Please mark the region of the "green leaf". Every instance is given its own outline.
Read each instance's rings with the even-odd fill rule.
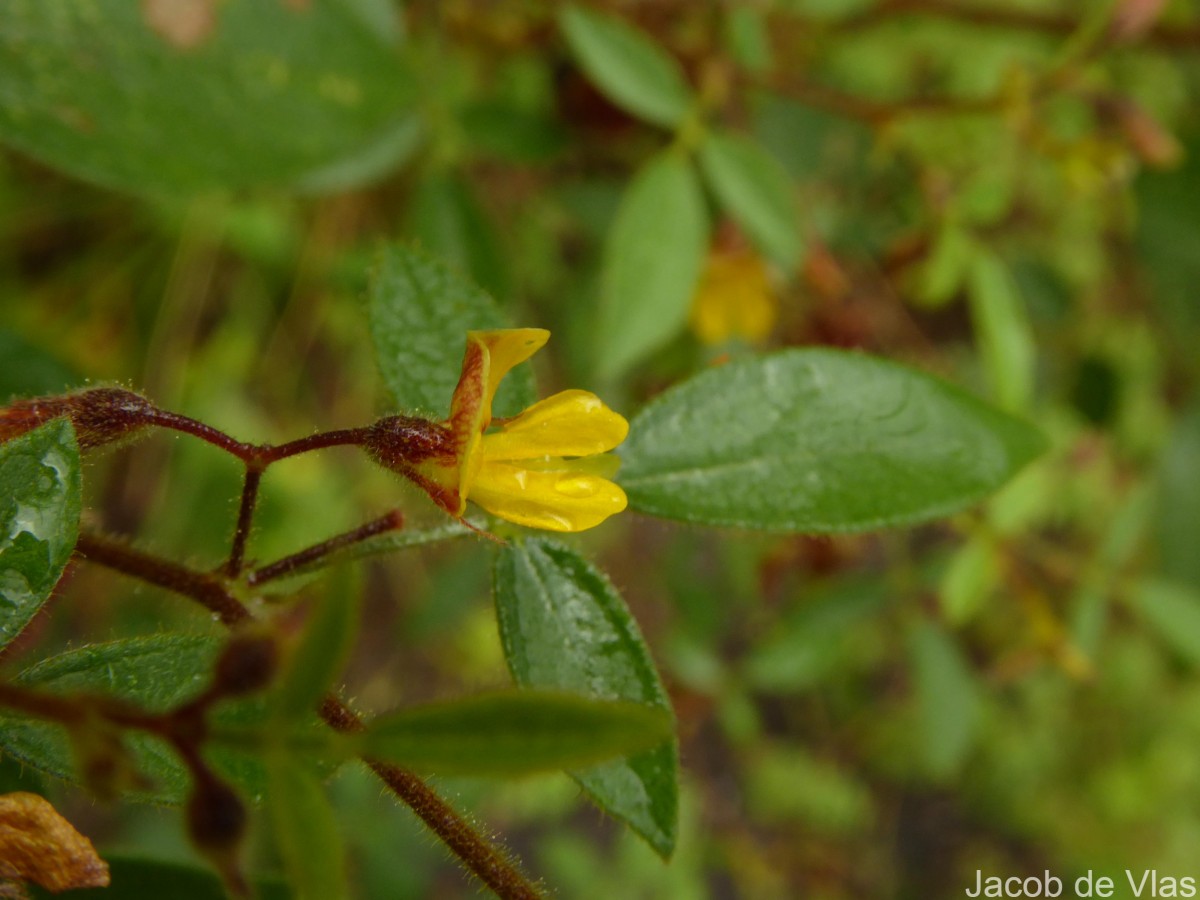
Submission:
[[[82,647],[43,661],[18,674],[18,683],[64,693],[95,693],[120,698],[151,712],[169,710],[194,697],[207,685],[210,672],[224,641],[216,635],[165,634]],[[0,748],[35,769],[69,781],[75,781],[73,753],[64,730],[56,724],[0,714]],[[133,798],[166,803],[181,803],[189,791],[190,775],[167,744],[149,735],[131,733],[125,742],[136,769],[152,781],[153,788]],[[266,771],[262,758],[214,745],[208,755],[215,767],[253,798],[261,795],[266,785]],[[265,701],[260,697],[223,703],[214,710],[214,728],[256,734],[261,740],[267,721]],[[309,724],[313,736],[328,733],[314,717]]]
[[[922,267],[916,289],[918,303],[930,308],[941,308],[952,300],[961,287],[977,248],[971,237],[956,220],[948,220],[938,229],[931,252]]]
[[[1026,310],[1012,275],[1000,260],[985,250],[974,255],[969,273],[970,296],[972,319],[980,352],[993,396],[1000,407],[1012,411],[1021,411],[1028,408],[1033,392],[1036,347]]]
[[[961,624],[971,619],[980,609],[999,581],[1002,573],[998,551],[993,537],[985,532],[973,535],[953,553],[939,583],[938,594],[941,607],[948,621],[955,624]]]
[[[862,354],[812,348],[740,359],[703,372],[658,396],[634,417],[629,436],[620,449],[624,462],[619,478],[632,507],[646,513],[696,523],[815,533],[870,529],[932,519],[959,510],[995,490],[1044,448],[1044,438],[1030,426],[988,406],[954,386],[914,370]]]
[[[115,855],[105,851],[104,858],[110,869],[111,884],[100,894],[105,900],[206,900],[227,900],[228,895],[221,880],[210,870],[177,863],[131,856]],[[254,884],[254,896],[260,900],[289,900],[293,895],[286,885],[276,880],[256,880]],[[29,884],[30,895],[37,900],[62,896]],[[76,894],[83,898],[89,894]]]
[[[492,298],[443,263],[412,247],[394,246],[385,249],[378,260],[368,289],[372,338],[383,379],[400,409],[423,411],[442,417],[448,415],[451,396],[459,378],[467,330],[504,328],[509,325]],[[536,396],[530,367],[521,366],[508,375],[500,386],[494,407],[497,416],[513,415],[532,403]]]
[[[609,580],[570,549],[552,540],[533,538],[505,545],[497,557],[494,578],[497,619],[507,661],[517,683],[529,687],[562,689],[644,703],[669,712],[670,704],[634,618]],[[603,809],[626,822],[664,858],[672,853],[677,835],[678,791],[677,747],[673,741],[634,756],[572,774]]]
[[[320,782],[305,765],[286,753],[277,753],[270,756],[268,802],[274,832],[287,873],[298,900],[339,900],[348,896],[343,845],[334,812]]]
[[[720,204],[743,228],[763,253],[779,265],[785,272],[793,269],[801,251],[801,238],[796,207],[796,193],[790,178],[779,162],[754,140],[737,134],[713,132],[708,135],[701,147],[700,160],[705,175]]]
[[[59,419],[0,445],[0,648],[14,639],[43,605],[59,579],[76,543],[81,503],[81,481],[79,453],[73,430],[67,419]]]
[[[588,76],[609,99],[627,112],[648,122],[670,128],[679,126],[694,101],[677,61],[654,43],[648,36],[619,19],[575,6],[569,6],[560,14],[559,23],[571,49]]]
[[[504,297],[511,293],[510,278],[502,251],[494,229],[465,182],[451,175],[431,174],[419,183],[409,209],[409,231],[428,251],[465,273],[494,296]]]
[[[958,648],[946,633],[930,622],[921,622],[909,633],[909,649],[914,670],[922,750],[929,773],[938,778],[950,776],[961,767],[974,741],[981,712],[979,690],[974,677]]]
[[[1158,633],[1160,637],[1182,657],[1195,666],[1200,666],[1200,590],[1190,585],[1168,581],[1147,579],[1136,583],[1130,588],[1130,600],[1148,626]]]
[[[349,567],[339,569],[325,593],[312,603],[303,635],[288,661],[273,697],[274,713],[283,719],[307,718],[328,691],[345,664],[357,635],[359,624],[360,599],[357,581]]]
[[[264,184],[289,184],[341,160],[361,156],[411,119],[416,86],[394,43],[367,27],[348,2],[321,2],[302,7],[285,3],[203,3],[201,17],[187,20],[187,8],[168,2],[104,3],[64,0],[53,3],[7,3],[0,14],[0,141],[91,182],[140,193],[180,192]]]
[[[619,700],[600,700],[575,694],[541,690],[523,690],[506,693],[496,693],[403,710],[373,719],[363,739],[363,755],[441,774],[512,775],[587,765],[619,755],[640,751],[661,743],[672,733],[671,713],[659,707]]]
[[[770,68],[772,61],[771,41],[767,30],[765,10],[751,7],[735,6],[726,9],[724,13],[724,38],[729,50],[740,66],[753,73],[761,74]]]
[[[708,225],[702,196],[691,166],[682,157],[666,154],[650,162],[632,181],[621,201],[604,250],[597,342],[597,373],[604,378],[615,377],[678,334],[686,322],[705,253]]]

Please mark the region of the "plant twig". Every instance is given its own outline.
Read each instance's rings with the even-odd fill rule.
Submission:
[[[400,510],[395,510],[350,530],[249,572],[245,577],[248,584],[257,586],[292,573],[339,550],[377,535],[402,528],[404,520]]]
[[[542,895],[507,856],[484,837],[461,815],[416,775],[400,767],[375,760],[365,760],[378,777],[442,840],[470,871],[503,900],[538,900]],[[230,626],[255,620],[254,616],[229,590],[224,581],[212,573],[195,570],[136,549],[102,534],[85,530],[81,532],[75,552],[82,558],[197,601],[218,615],[223,623]],[[338,732],[361,731],[365,726],[360,717],[335,696],[327,695],[318,710],[326,722]]]

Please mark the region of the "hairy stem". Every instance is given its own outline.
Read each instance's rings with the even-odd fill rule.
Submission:
[[[404,520],[400,510],[394,510],[378,518],[252,571],[246,575],[247,584],[256,586],[290,574],[341,549],[382,533],[402,528]]]
[[[226,576],[235,577],[240,574],[243,564],[246,544],[250,530],[257,498],[258,490],[262,475],[262,468],[258,465],[247,463],[236,525],[229,557],[222,570]]]
[[[416,775],[392,764],[365,760],[372,769],[400,800],[410,807],[462,862],[466,868],[504,900],[534,900],[542,896],[507,857]],[[223,623],[230,626],[251,621],[255,618],[216,575],[191,569],[135,549],[104,535],[82,531],[75,552],[87,560],[195,600],[218,615]],[[318,710],[327,723],[337,731],[350,732],[363,730],[362,719],[339,699],[330,694],[322,702]]]

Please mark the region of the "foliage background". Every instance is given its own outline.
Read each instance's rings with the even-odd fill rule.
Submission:
[[[541,385],[596,388],[626,413],[666,386],[748,347],[851,346],[932,371],[1026,415],[1051,437],[1053,449],[988,504],[935,526],[818,538],[695,529],[627,515],[582,542],[624,592],[656,657],[678,714],[684,782],[680,845],[670,865],[585,804],[565,775],[507,784],[449,779],[442,784],[564,897],[933,897],[958,895],[975,874],[1193,872],[1200,817],[1200,551],[1200,419],[1196,287],[1200,282],[1200,23],[1189,3],[952,2],[592,3],[586,8],[636,26],[679,65],[704,114],[678,124],[654,109],[633,114],[598,85],[554,4],[409,3],[396,17],[386,2],[269,3],[114,4],[110,32],[161,41],[195,67],[177,76],[147,68],[134,43],[109,42],[125,94],[94,89],[71,26],[13,4],[0,21],[4,153],[0,167],[0,395],[32,395],[90,382],[118,382],[247,440],[269,441],[366,422],[388,409],[370,353],[362,294],[380,241],[410,239],[449,259],[502,302],[513,320],[554,331]],[[605,250],[624,191],[667,146],[695,152],[707,126],[751,140],[783,170],[795,236],[763,242],[710,185],[703,201],[719,251],[760,247],[771,260],[769,329],[705,344],[675,314],[651,347],[613,362],[632,309],[612,311]],[[467,542],[375,562],[364,572],[366,622],[344,688],[364,710],[508,683],[489,601],[488,554]],[[220,560],[234,516],[238,466],[202,444],[158,437],[93,460],[85,472],[88,515],[105,528],[202,565]],[[386,502],[438,521],[424,498],[346,451],[289,460],[267,478],[252,554],[266,560],[355,524]],[[361,897],[467,896],[474,889],[365,775],[347,770],[333,784]],[[178,601],[81,566],[4,663],[12,666],[77,642],[196,625],[197,614]],[[57,785],[44,785],[102,849],[190,859],[170,810],[99,807]],[[263,24],[274,15],[325,16],[321,40],[288,44]],[[288,96],[269,120],[246,120],[244,97],[274,77]],[[306,75],[333,58],[353,68],[361,91]],[[57,123],[39,120],[20,84],[36,87]],[[107,141],[109,159],[79,149],[71,134]],[[203,56],[223,39],[242,70]],[[27,787],[36,777],[6,762],[3,781]],[[688,251],[665,221],[660,253]],[[269,869],[275,851],[264,833],[255,849]],[[384,36],[401,49],[365,53]],[[295,66],[281,76],[267,50]]]

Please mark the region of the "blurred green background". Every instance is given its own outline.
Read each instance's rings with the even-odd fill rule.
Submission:
[[[559,4],[356,0],[148,0],[5,4],[0,19],[0,289],[0,398],[117,382],[248,441],[278,441],[391,413],[369,352],[363,295],[374,253],[385,240],[419,241],[493,293],[515,323],[553,330],[537,368],[542,389],[591,388],[627,415],[664,387],[734,354],[791,346],[855,347],[936,373],[1029,418],[1054,447],[987,504],[938,525],[866,535],[815,538],[694,529],[625,514],[581,541],[624,593],[654,653],[678,714],[684,780],[680,846],[669,864],[586,804],[566,775],[505,784],[471,779],[439,782],[562,897],[932,898],[957,896],[983,874],[1083,874],[1200,876],[1200,353],[1200,16],[1189,2],[1009,0],[805,0]],[[467,541],[368,565],[365,621],[344,691],[364,711],[508,682],[490,605],[487,549]],[[605,281],[613,222],[630,183],[663,150],[697,158],[718,129],[766,155],[768,209],[738,203],[708,171],[704,261],[660,339],[617,365]],[[209,446],[162,435],[92,459],[85,472],[89,522],[200,566],[221,560],[236,513],[239,466]],[[271,560],[399,504],[416,524],[440,520],[426,498],[347,451],[328,451],[271,468],[250,553]],[[475,895],[445,854],[359,770],[334,781],[359,895],[391,898]],[[74,643],[199,625],[203,617],[177,599],[82,566],[4,664],[24,664]],[[171,811],[98,807],[70,792],[55,795],[102,850],[191,859]],[[663,82],[636,48],[597,64],[588,49],[589,14],[658,50],[688,86],[687,114],[677,120],[641,88]],[[5,763],[6,786],[37,780]],[[631,70],[632,96],[604,76]],[[270,868],[270,836],[255,849]]]

